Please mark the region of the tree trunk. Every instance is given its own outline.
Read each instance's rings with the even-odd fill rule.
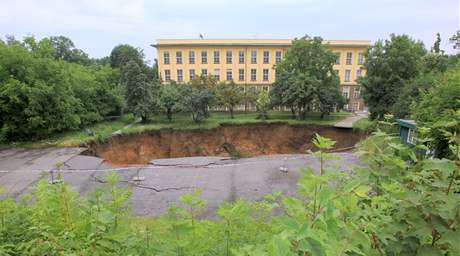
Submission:
[[[234,118],[233,107],[234,106],[230,106],[229,109],[231,117],[232,120]]]
[[[167,117],[170,123],[172,120],[172,111],[169,107],[167,110]]]

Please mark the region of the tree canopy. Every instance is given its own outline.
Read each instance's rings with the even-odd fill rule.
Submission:
[[[384,114],[391,113],[394,105],[398,96],[411,79],[415,78],[419,73],[422,62],[422,58],[426,53],[423,43],[416,41],[405,35],[396,35],[392,34],[388,40],[376,42],[365,54],[365,62],[366,76],[360,79],[359,83],[364,89],[362,94],[366,104],[369,108],[371,119],[382,118]]]
[[[317,109],[323,114],[327,114],[335,107],[339,107],[344,101],[340,93],[339,86],[339,81],[333,70],[333,66],[336,59],[335,55],[330,49],[323,45],[321,37],[316,37],[312,39],[297,39],[292,42],[292,46],[287,52],[284,59],[280,63],[276,65],[276,79],[271,92],[271,100],[273,105],[284,106],[291,108],[298,118],[305,118],[305,113],[310,110]]]

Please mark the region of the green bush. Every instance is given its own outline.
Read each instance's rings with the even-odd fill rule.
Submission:
[[[14,44],[10,45],[0,44],[0,139],[7,141],[28,139],[47,136],[53,133],[81,127],[104,119],[109,116],[120,115],[123,102],[118,89],[118,71],[106,66],[84,66],[55,59],[41,53],[46,51],[47,44],[41,42],[38,48],[29,49],[25,46]]]
[[[326,162],[337,158],[334,154],[324,153],[336,142],[318,135],[313,142],[319,150],[313,153],[319,161],[320,171],[316,176],[311,168],[305,168],[298,183],[298,196],[294,197],[274,193],[257,202],[238,201],[223,203],[216,212],[218,218],[213,221],[200,218],[200,214],[206,210],[206,202],[200,198],[201,191],[197,190],[179,198],[184,207],[172,205],[168,212],[162,216],[150,218],[132,216],[129,206],[130,190],[118,186],[118,174],[111,173],[104,179],[105,185],[86,197],[80,197],[64,183],[50,184],[44,180],[39,182],[34,192],[18,201],[12,198],[6,198],[0,201],[0,255],[234,255],[238,256],[273,255],[459,255],[460,190],[459,163],[458,155],[454,160],[417,158],[412,150],[400,144],[397,138],[378,132],[361,146],[360,152],[368,167],[355,167],[351,174],[339,171]],[[459,155],[458,146],[454,141],[451,148]]]

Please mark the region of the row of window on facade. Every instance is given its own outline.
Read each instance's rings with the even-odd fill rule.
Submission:
[[[220,64],[220,51],[213,51],[213,64]],[[226,51],[226,64],[233,64],[233,51]],[[351,65],[353,61],[353,52],[347,52],[345,61],[346,65]],[[238,56],[238,64],[245,64],[245,51],[239,51]],[[270,51],[263,51],[263,64],[269,64],[270,56]],[[208,64],[208,60],[207,51],[201,51],[201,64]],[[176,64],[183,64],[182,55],[182,51],[176,51]],[[189,64],[195,64],[195,51],[189,51]],[[251,64],[257,64],[257,51],[251,51]],[[357,64],[361,66],[364,62],[364,57],[363,53],[358,53]],[[278,63],[282,58],[282,51],[275,51],[275,62]],[[170,64],[170,54],[166,51],[164,54],[164,64]],[[337,56],[335,64],[339,65],[341,62],[341,53],[336,53]]]
[[[208,64],[208,51],[201,51],[201,64]],[[213,51],[213,64],[220,64],[220,51]],[[233,51],[226,51],[226,64],[233,64]],[[245,64],[245,51],[238,51],[238,64]],[[188,51],[188,58],[189,64],[195,64],[195,51]],[[270,56],[270,51],[263,51],[263,64],[269,64]],[[176,64],[183,64],[182,52],[177,50],[176,55]],[[167,51],[163,53],[163,60],[164,64],[170,64],[170,53]],[[251,51],[251,64],[257,64],[257,51]],[[275,62],[278,63],[282,58],[282,51],[275,51]]]
[[[182,69],[177,69],[177,77],[176,81],[180,82],[184,82],[184,73]],[[245,81],[245,69],[238,69],[238,81]],[[257,81],[257,69],[250,69],[250,81]],[[263,69],[262,76],[262,81],[269,81],[269,69]],[[345,70],[345,74],[344,79],[345,82],[351,82],[351,70]],[[229,81],[233,80],[233,73],[231,69],[227,69],[226,72],[226,80]],[[164,78],[167,82],[171,80],[171,70],[165,70]],[[220,80],[220,69],[215,69],[213,74],[214,78],[218,81]],[[189,80],[192,80],[196,74],[194,69],[189,69]],[[356,72],[356,79],[362,76],[362,69],[358,69]],[[201,69],[201,75],[208,76],[208,70],[206,69]],[[339,70],[335,70],[338,77],[339,75]]]
[[[245,70],[243,69],[239,69],[238,72],[238,81],[245,81]],[[177,82],[183,82],[184,80],[183,70],[179,69],[177,71]],[[256,81],[257,79],[257,70],[255,69],[251,69],[250,72],[250,80],[252,81]],[[262,76],[262,80],[265,81],[269,81],[269,69],[263,69]],[[227,69],[229,70],[226,70],[226,80],[229,81],[233,80],[233,73],[231,69]],[[214,80],[220,81],[220,69],[215,69],[213,74],[211,75],[216,79]],[[166,70],[164,71],[165,75],[164,77],[167,82],[171,80],[171,74],[170,70]],[[189,72],[189,80],[192,80],[195,76],[196,74],[194,69],[190,69]],[[201,75],[206,76],[208,76],[208,70],[206,69],[202,69],[201,71]]]
[[[348,65],[352,65],[353,61],[353,53],[351,52],[347,52],[346,55],[345,64]],[[364,56],[362,52],[358,53],[357,63],[358,65],[362,65],[364,62]],[[337,57],[336,60],[335,64],[339,65],[341,62],[341,53],[337,52],[338,53],[335,53]]]

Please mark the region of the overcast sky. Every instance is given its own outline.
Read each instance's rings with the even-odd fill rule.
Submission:
[[[431,47],[436,33],[440,31],[443,41],[440,47],[451,50],[447,40],[459,27],[459,0],[149,0],[0,0],[0,36],[11,35],[21,38],[26,35],[34,35],[38,38],[54,35],[63,35],[71,38],[78,48],[82,49],[93,57],[102,57],[110,54],[111,49],[118,44],[126,43],[143,49],[149,61],[155,59],[155,51],[150,45],[160,38],[198,38],[199,33],[208,38],[287,38],[300,37],[306,34],[313,36],[320,36],[326,39],[365,39],[373,41],[386,38],[391,33],[404,33],[423,41],[427,47]]]

